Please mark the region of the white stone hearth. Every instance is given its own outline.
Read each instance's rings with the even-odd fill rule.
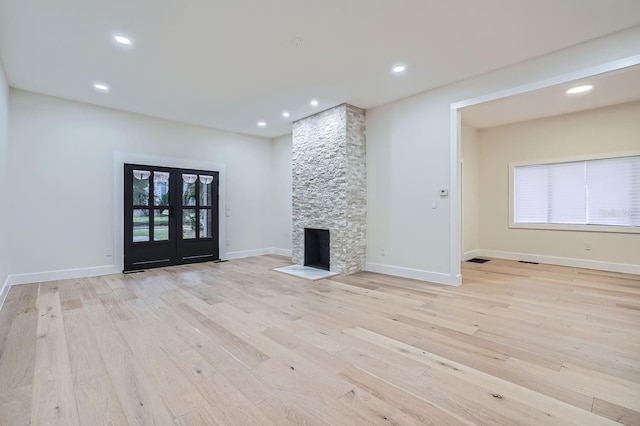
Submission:
[[[309,280],[314,281],[331,277],[339,274],[332,272],[320,269],[305,266],[297,265],[292,265],[288,266],[276,268],[272,270],[303,278]]]

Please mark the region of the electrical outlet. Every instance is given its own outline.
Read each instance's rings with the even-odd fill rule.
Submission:
[[[226,247],[230,247],[231,246],[231,242],[228,238],[226,241]]]
[[[591,251],[592,248],[591,243],[585,243],[584,248],[585,251]]]
[[[381,256],[385,256],[385,249],[381,249]]]
[[[105,256],[107,257],[111,257],[112,256],[112,252],[111,248],[106,248],[105,252]]]

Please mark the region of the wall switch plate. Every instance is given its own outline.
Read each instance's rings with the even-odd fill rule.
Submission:
[[[438,201],[439,200],[433,199],[431,203],[431,208],[433,209],[437,209]]]
[[[105,251],[105,255],[106,257],[110,257],[112,256],[112,252],[111,248],[107,248]]]

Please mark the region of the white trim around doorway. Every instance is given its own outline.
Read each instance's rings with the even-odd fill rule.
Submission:
[[[452,281],[462,282],[461,263],[463,259],[462,246],[461,224],[462,216],[461,208],[462,202],[462,183],[460,174],[461,148],[461,112],[462,108],[541,89],[578,80],[605,73],[622,69],[640,64],[640,54],[608,62],[569,73],[491,93],[450,104],[450,195],[451,199],[450,222],[450,268]]]

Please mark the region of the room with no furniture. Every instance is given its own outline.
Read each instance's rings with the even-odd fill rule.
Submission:
[[[640,425],[640,3],[635,0],[454,1],[416,0],[165,2],[0,0],[0,196],[4,201],[0,213],[0,425]]]

